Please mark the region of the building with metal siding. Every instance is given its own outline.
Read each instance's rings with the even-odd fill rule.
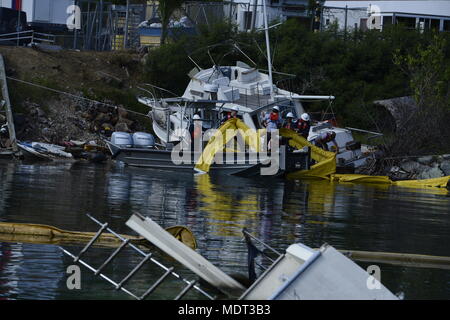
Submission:
[[[0,0],[0,7],[10,8],[26,12],[28,22],[31,26],[35,25],[44,26],[56,26],[65,27],[69,16],[67,12],[68,7],[74,4],[75,0]]]
[[[8,8],[12,9],[13,7],[13,0],[0,0],[0,7]]]
[[[409,1],[401,0],[372,0],[368,1],[344,0],[325,1],[323,13],[323,25],[326,26],[333,23],[337,23],[340,29],[348,28],[357,28],[363,30],[374,28],[375,29],[382,29],[388,25],[397,24],[402,24],[412,29],[417,28],[422,30],[433,29],[441,31],[450,31],[450,1],[436,0],[430,0],[426,1],[422,0]],[[372,27],[368,22],[373,22]]]

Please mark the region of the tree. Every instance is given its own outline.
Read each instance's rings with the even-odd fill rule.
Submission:
[[[161,20],[162,28],[161,36],[160,40],[161,44],[164,44],[166,40],[168,33],[168,27],[170,20],[171,17],[174,12],[181,7],[184,2],[185,1],[179,0],[161,0],[159,1],[159,5],[158,7]]]
[[[396,140],[392,147],[394,153],[409,153],[436,152],[438,153],[448,151],[448,142],[450,138],[450,128],[448,124],[450,120],[450,60],[445,56],[446,42],[444,36],[436,34],[428,46],[419,45],[414,53],[406,54],[401,54],[398,50],[394,55],[394,61],[408,77],[411,91],[417,106],[414,112],[411,112],[408,118],[404,119],[402,127],[398,129]]]

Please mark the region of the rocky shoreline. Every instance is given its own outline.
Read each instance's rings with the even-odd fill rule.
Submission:
[[[401,180],[415,179],[419,180],[426,179],[437,178],[450,175],[450,154],[442,154],[444,155],[439,155],[416,157],[413,158],[409,157],[402,160],[398,165],[392,166],[389,172],[390,176],[396,179]]]
[[[440,155],[418,156],[412,156],[396,157],[394,158],[379,156],[375,159],[369,159],[365,166],[355,170],[355,173],[376,176],[388,176],[392,181],[405,180],[418,180],[438,178],[446,176],[450,176],[450,154],[444,154]]]
[[[143,129],[143,125],[138,121],[131,119],[128,111],[121,105],[114,106],[112,102],[98,103],[92,102],[82,99],[75,101],[72,99],[61,98],[60,100],[47,103],[45,106],[29,101],[25,102],[24,106],[26,110],[26,114],[19,114],[15,116],[16,133],[19,139],[23,141],[40,141],[60,145],[64,142],[72,140],[83,141],[90,141],[95,140],[98,144],[102,144],[102,137],[109,137],[113,131],[119,131],[130,132]]]

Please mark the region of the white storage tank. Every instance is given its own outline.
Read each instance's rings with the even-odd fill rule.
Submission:
[[[133,138],[133,144],[135,148],[153,148],[155,145],[155,139],[153,135],[145,132],[135,132],[133,135],[132,140]]]
[[[126,132],[113,132],[111,138],[111,143],[118,146],[123,147],[131,148],[133,146],[133,142],[132,135]]]

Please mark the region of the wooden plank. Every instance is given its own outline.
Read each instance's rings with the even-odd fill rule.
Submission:
[[[4,61],[3,57],[0,53],[0,82],[2,93],[2,100],[5,101],[5,108],[7,121],[8,125],[9,135],[13,151],[18,153],[17,139],[16,139],[14,123],[11,107],[6,78],[6,73]]]
[[[226,274],[207,260],[202,256],[185,245],[176,239],[148,217],[143,217],[134,213],[126,223],[126,225],[151,242],[156,246],[194,272],[199,276],[212,285],[223,292],[233,297],[237,297],[245,291],[244,286]]]

